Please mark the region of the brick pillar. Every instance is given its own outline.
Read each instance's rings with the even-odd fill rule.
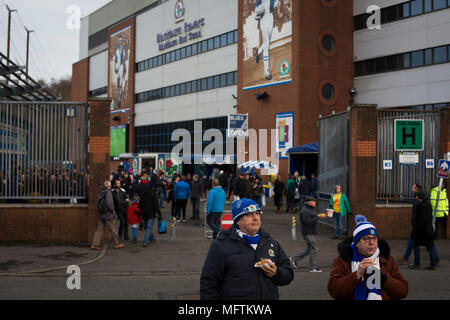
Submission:
[[[351,108],[350,127],[350,184],[349,188],[351,211],[355,214],[363,214],[371,222],[376,223],[375,211],[377,166],[377,114],[376,105],[356,105]],[[353,214],[349,232],[355,227]]]
[[[104,181],[109,179],[110,145],[110,111],[111,99],[94,99],[89,101],[89,148],[88,157],[89,179],[89,208],[88,231],[88,241],[91,242],[97,226],[97,203],[98,195],[103,185]],[[109,233],[105,231],[103,239],[109,237]]]

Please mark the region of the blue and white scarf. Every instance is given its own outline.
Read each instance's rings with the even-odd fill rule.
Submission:
[[[241,237],[250,245],[256,250],[258,243],[259,245],[260,237],[260,233],[256,233],[258,234],[255,236],[249,236],[241,231],[242,230],[237,229],[237,232],[240,237]]]
[[[375,283],[367,283],[367,287],[363,277],[361,279],[361,283],[356,287],[355,292],[355,300],[382,300],[381,295],[381,287],[377,288]],[[351,246],[352,247],[353,253],[351,266],[352,272],[357,271],[359,266],[360,261],[365,258],[359,253],[354,242]],[[380,271],[379,254],[379,247],[376,251],[372,256],[367,258],[371,259],[375,262],[375,266]],[[368,289],[366,293],[366,288]]]

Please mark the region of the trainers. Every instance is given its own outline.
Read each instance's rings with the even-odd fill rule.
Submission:
[[[310,269],[309,273],[310,272],[315,273],[319,273],[323,271],[321,269],[313,268],[315,269]]]
[[[98,246],[93,245],[92,244],[90,248],[93,250],[101,250],[102,248]]]
[[[290,262],[292,267],[295,269],[297,269],[297,267],[296,262],[291,258],[293,257],[289,257]]]
[[[125,247],[125,245],[123,244],[118,244],[114,246],[114,249],[119,249]]]

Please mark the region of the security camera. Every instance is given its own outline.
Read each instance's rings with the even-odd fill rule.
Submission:
[[[357,92],[355,88],[351,88],[349,91],[349,92],[352,96],[356,94]]]

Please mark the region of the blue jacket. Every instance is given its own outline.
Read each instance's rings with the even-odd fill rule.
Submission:
[[[225,199],[226,197],[225,192],[221,186],[220,186],[212,188],[209,192],[206,212],[208,214],[211,212],[223,212],[225,204]]]
[[[175,184],[174,191],[174,199],[189,199],[190,193],[190,188],[188,183],[182,180],[179,181],[179,182]]]

